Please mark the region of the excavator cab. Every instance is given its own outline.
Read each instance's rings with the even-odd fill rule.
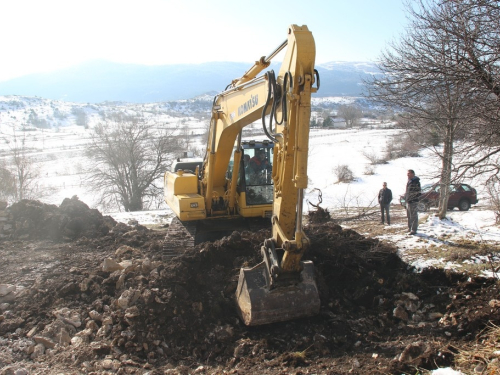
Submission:
[[[244,194],[245,206],[252,206],[265,204],[270,205],[273,201],[273,182],[272,177],[273,145],[269,144],[265,146],[257,143],[256,147],[243,147],[242,151],[243,155],[242,160],[242,164],[240,167],[240,175],[238,189],[240,196]]]
[[[274,186],[272,177],[273,155],[273,143],[266,140],[262,141],[243,141],[241,145],[233,151],[240,151],[238,174],[236,191],[238,216],[250,218],[253,217],[270,218],[272,214],[272,209]],[[235,171],[234,164],[234,157],[235,153],[233,152],[226,175],[228,183],[232,180],[233,171]]]

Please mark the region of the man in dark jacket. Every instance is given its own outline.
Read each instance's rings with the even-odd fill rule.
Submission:
[[[381,224],[384,224],[384,211],[386,212],[387,224],[390,225],[390,212],[389,210],[390,204],[392,200],[392,192],[391,190],[387,188],[387,183],[383,181],[383,187],[379,192],[378,197],[378,201],[380,205],[381,213]]]
[[[263,150],[257,150],[254,157],[250,158],[249,165],[252,169],[254,173],[259,173],[263,171],[264,170],[271,171],[272,167],[268,160],[267,160],[265,151]]]
[[[414,171],[410,169],[407,173],[408,181],[406,187],[405,197],[408,223],[409,234],[414,235],[417,233],[418,223],[418,212],[417,207],[421,193],[420,179],[416,176]]]
[[[267,160],[265,151],[261,149],[256,151],[255,156],[250,159],[246,171],[249,177],[249,184],[262,184],[270,181],[272,167],[268,160]],[[268,173],[264,173],[267,171]]]

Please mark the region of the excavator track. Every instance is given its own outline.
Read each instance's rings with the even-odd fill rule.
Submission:
[[[270,219],[256,218],[242,219],[242,218],[226,220],[222,219],[199,221],[182,222],[176,216],[172,221],[168,229],[163,245],[163,259],[167,261],[173,258],[181,255],[187,250],[194,248],[194,246],[202,242],[209,241],[214,241],[229,235],[234,231],[250,231],[254,233],[265,228],[270,229],[271,225]]]
[[[189,222],[183,223],[176,217],[174,217],[168,229],[163,245],[163,258],[166,260],[170,260],[175,257],[182,255],[186,250],[194,247],[196,234],[196,222]]]

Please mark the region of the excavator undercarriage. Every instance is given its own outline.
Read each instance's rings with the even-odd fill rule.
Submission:
[[[187,250],[192,249],[197,245],[209,241],[215,241],[230,235],[235,231],[249,231],[254,233],[262,229],[271,229],[271,221],[267,218],[236,218],[211,220],[211,219],[196,221],[188,221],[182,222],[175,216],[169,225],[163,246],[163,258],[167,261],[184,254]]]

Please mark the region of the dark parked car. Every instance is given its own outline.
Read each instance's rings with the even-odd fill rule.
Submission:
[[[448,210],[457,207],[462,211],[467,211],[474,204],[478,204],[477,194],[476,190],[469,185],[465,184],[450,184],[450,194],[448,202]],[[439,201],[439,192],[440,188],[439,184],[430,184],[422,186],[422,192],[418,206],[419,211],[425,211],[430,207],[438,207]],[[406,206],[404,195],[400,195],[400,202],[405,208]]]

